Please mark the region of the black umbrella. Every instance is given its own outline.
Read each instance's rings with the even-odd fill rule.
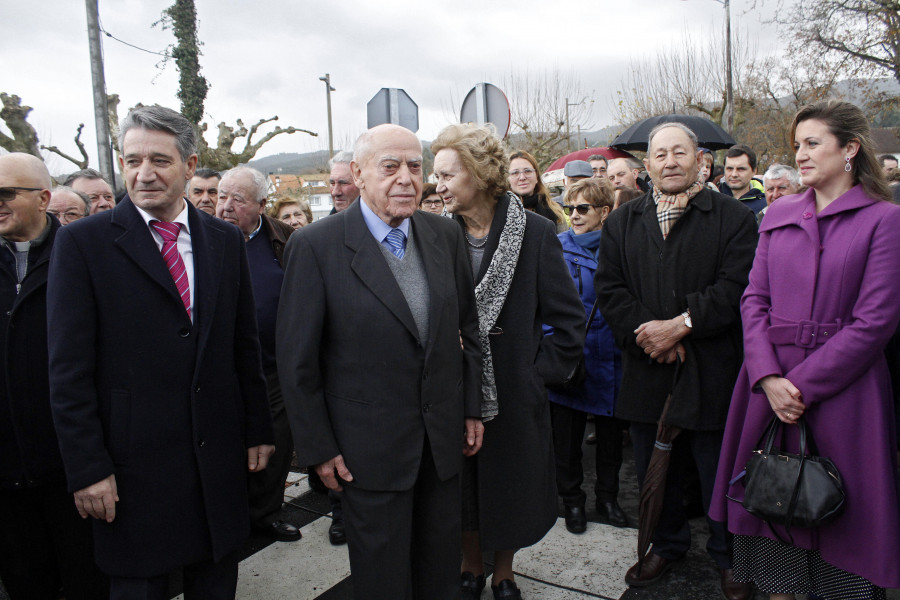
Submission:
[[[666,114],[645,119],[632,125],[616,138],[610,146],[625,150],[647,150],[649,134],[654,127],[662,123],[678,122],[684,124],[696,134],[700,146],[713,150],[727,149],[737,143],[730,135],[718,125],[712,121],[703,117],[675,114]]]

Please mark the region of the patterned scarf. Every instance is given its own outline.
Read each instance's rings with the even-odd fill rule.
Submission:
[[[657,216],[661,231],[664,239],[666,239],[672,227],[685,211],[687,207],[688,202],[700,192],[704,187],[696,180],[688,189],[680,193],[673,195],[664,194],[660,188],[655,185],[652,194],[657,207]]]
[[[493,328],[502,309],[514,275],[524,235],[526,220],[525,210],[519,198],[513,194],[507,192],[509,200],[506,222],[500,235],[498,246],[492,257],[484,276],[475,289],[477,310],[479,319],[479,339],[482,350],[482,390],[481,413],[483,421],[488,421],[499,414],[499,406],[490,343],[489,333]]]

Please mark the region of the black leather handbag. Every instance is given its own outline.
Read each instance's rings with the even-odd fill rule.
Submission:
[[[566,380],[560,383],[548,384],[545,386],[552,391],[560,393],[570,393],[576,391],[584,384],[587,375],[585,361],[583,350],[581,356],[575,367]],[[586,324],[586,336],[590,329],[593,320],[598,309],[599,299],[596,299]]]
[[[782,421],[774,417],[760,440],[761,448],[754,451],[746,465],[744,482],[745,493],[742,505],[750,513],[766,521],[770,527],[774,524],[782,525],[790,538],[791,527],[814,528],[831,521],[842,513],[845,500],[845,493],[840,472],[830,459],[816,455],[817,451],[812,435],[804,418],[798,420],[800,447],[799,454],[788,453],[775,446],[775,440],[781,430]],[[776,531],[772,529],[778,539],[785,542]]]

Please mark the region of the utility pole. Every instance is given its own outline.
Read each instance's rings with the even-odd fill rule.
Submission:
[[[726,108],[726,129],[729,134],[733,135],[734,129],[733,81],[732,64],[732,42],[730,12],[730,0],[723,0],[723,4],[726,12]]]
[[[93,92],[94,111],[99,165],[101,174],[115,187],[115,182],[112,164],[112,151],[110,143],[110,136],[108,110],[103,61],[99,27],[98,0],[85,0],[86,7]]]
[[[337,90],[331,86],[330,79],[330,74],[326,73],[325,77],[320,77],[319,80],[324,82],[326,86],[327,107],[328,129],[329,155],[329,161],[333,156],[334,154],[333,143],[332,114],[330,93]]]

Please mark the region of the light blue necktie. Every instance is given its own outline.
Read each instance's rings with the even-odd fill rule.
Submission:
[[[405,253],[405,237],[403,232],[399,228],[394,228],[386,235],[385,239],[390,247],[392,252],[397,258],[402,259]]]

